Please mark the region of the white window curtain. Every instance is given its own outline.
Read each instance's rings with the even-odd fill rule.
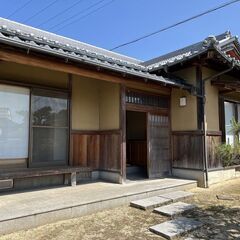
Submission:
[[[29,109],[30,93],[29,89],[25,88],[5,85],[0,84],[0,159],[19,159],[28,157],[28,152],[29,130]]]

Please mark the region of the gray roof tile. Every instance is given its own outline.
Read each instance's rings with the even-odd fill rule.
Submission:
[[[206,52],[211,48],[214,49],[220,53],[226,60],[230,61],[234,61],[234,59],[230,57],[232,56],[227,56],[226,52],[224,51],[224,47],[229,44],[229,43],[234,41],[240,48],[239,42],[238,42],[236,37],[231,35],[229,31],[217,36],[216,37],[211,35],[204,40],[195,44],[186,47],[175,51],[156,58],[150,60],[142,63],[140,63],[144,66],[148,68],[149,72],[153,72],[160,69],[164,68],[166,66],[172,66],[179,63],[195,57],[202,54]],[[239,61],[235,61],[235,64],[240,66],[238,62]]]

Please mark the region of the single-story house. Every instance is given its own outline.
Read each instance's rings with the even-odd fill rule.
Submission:
[[[238,40],[228,32],[215,37],[211,36],[198,43],[160,57],[145,62],[51,33],[2,18],[0,18],[0,189],[19,189],[70,183],[74,185],[83,178],[101,179],[124,184],[131,174],[139,172],[146,178],[178,177],[198,180],[200,186],[206,187],[212,183],[223,179],[223,169],[221,163],[215,158],[215,146],[224,141],[231,142],[234,138],[228,131],[230,120],[233,116],[240,119],[240,82],[239,78],[240,66],[240,46]],[[236,169],[230,169],[227,175],[236,176]]]

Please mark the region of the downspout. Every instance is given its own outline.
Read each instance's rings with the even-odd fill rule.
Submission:
[[[203,111],[204,121],[203,125],[204,139],[204,159],[203,157],[204,163],[204,171],[206,175],[205,176],[205,187],[208,188],[209,186],[208,168],[208,160],[207,143],[207,128],[206,111],[206,97],[205,84],[206,82],[221,76],[231,71],[235,66],[235,62],[233,60],[231,67],[221,72],[205,78],[201,80],[203,85],[202,88],[202,96],[203,102],[202,100],[203,107]]]

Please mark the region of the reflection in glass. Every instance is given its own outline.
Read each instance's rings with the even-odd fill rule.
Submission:
[[[33,142],[32,145],[32,162],[35,163],[46,164],[46,163],[51,165],[55,162],[61,162],[66,163],[68,154],[68,101],[66,96],[58,94],[54,92],[45,91],[47,92],[34,92],[32,96],[32,137]]]
[[[28,147],[29,125],[29,90],[25,88],[9,86],[7,85],[0,85],[0,159],[11,159],[28,158]]]
[[[33,125],[42,126],[58,126],[67,127],[67,100],[65,99],[48,97],[40,96],[33,96],[32,101],[33,122]]]

